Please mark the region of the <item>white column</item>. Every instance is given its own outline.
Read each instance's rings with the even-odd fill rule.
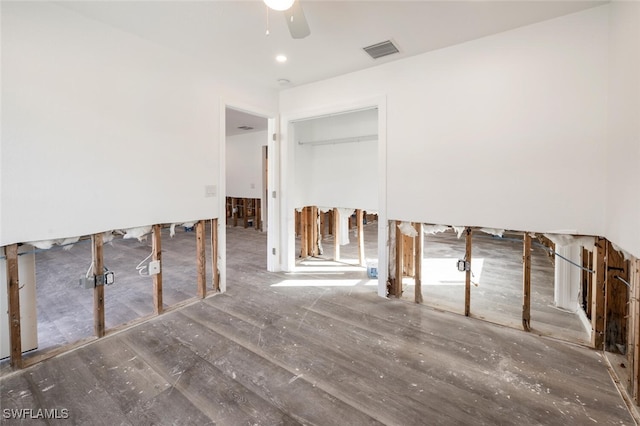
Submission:
[[[556,256],[555,263],[555,273],[554,302],[557,307],[571,311],[576,311],[579,305],[578,300],[580,285],[581,269],[558,256]],[[581,262],[581,247],[577,245],[569,246],[556,246],[556,252],[565,258],[569,259],[580,266]]]

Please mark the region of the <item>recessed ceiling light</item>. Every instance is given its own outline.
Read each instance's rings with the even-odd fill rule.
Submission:
[[[283,63],[287,61],[287,57],[284,55],[277,55],[276,57],[276,61],[280,63]]]
[[[289,80],[285,78],[280,78],[276,81],[281,85],[286,85],[290,83],[290,80]]]

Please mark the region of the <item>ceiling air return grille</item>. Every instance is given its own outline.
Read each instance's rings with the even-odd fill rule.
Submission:
[[[363,48],[373,59],[377,59],[381,57],[387,56],[399,52],[398,48],[389,40],[382,42]]]

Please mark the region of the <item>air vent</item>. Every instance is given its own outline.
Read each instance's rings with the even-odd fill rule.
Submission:
[[[238,129],[245,130],[250,130],[254,129],[253,127],[245,125],[241,126],[239,126]]]
[[[387,56],[399,52],[398,48],[389,40],[379,43],[363,48],[373,59],[377,59],[381,57]]]

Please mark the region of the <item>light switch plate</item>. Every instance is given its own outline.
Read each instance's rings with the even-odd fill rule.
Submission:
[[[205,197],[215,197],[217,194],[217,189],[216,185],[205,185]]]

